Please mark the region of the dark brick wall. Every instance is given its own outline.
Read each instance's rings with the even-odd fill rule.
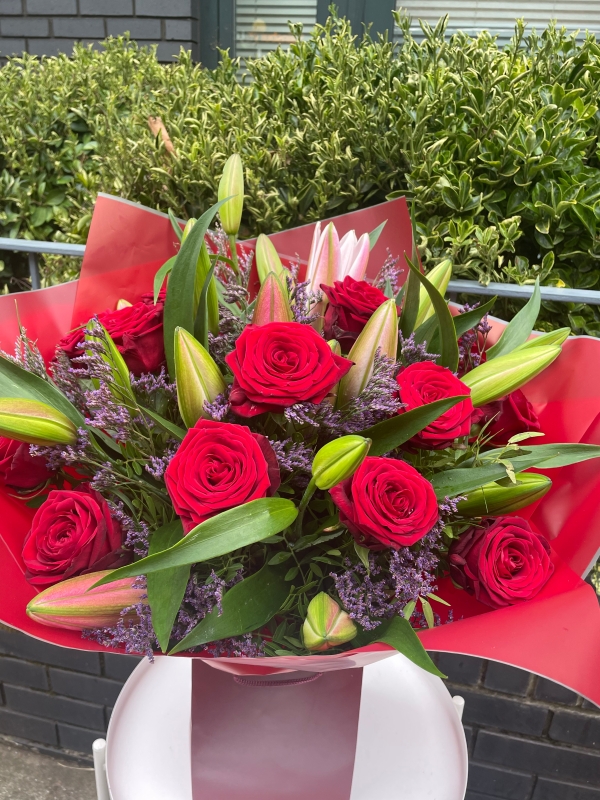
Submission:
[[[115,36],[128,31],[140,45],[157,44],[158,58],[162,61],[171,61],[181,48],[191,49],[197,57],[198,35],[197,10],[200,0],[0,0],[0,57],[25,52],[37,55],[71,54],[74,41],[96,44],[107,36]]]
[[[478,659],[441,654],[435,657],[440,667],[449,677],[448,686],[452,694],[460,694],[466,701],[464,720],[469,745],[470,769],[468,800],[600,800],[600,710],[565,688],[517,669]],[[62,755],[67,751],[89,755],[93,740],[104,735],[112,707],[122,685],[140,659],[114,654],[99,654],[71,651],[46,644],[7,629],[0,629],[0,735],[20,740],[49,752]]]

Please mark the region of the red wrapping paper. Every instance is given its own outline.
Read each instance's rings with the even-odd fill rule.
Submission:
[[[551,543],[557,569],[541,593],[533,601],[494,611],[476,601],[473,597],[454,588],[449,580],[441,580],[438,593],[452,603],[455,622],[419,633],[427,649],[465,654],[496,660],[540,674],[568,687],[600,705],[600,681],[596,678],[600,661],[600,611],[594,590],[582,580],[600,550],[600,468],[592,461],[548,472],[554,484],[549,494],[524,512]],[[0,297],[0,346],[11,353],[18,330],[14,303],[31,338],[37,339],[45,358],[50,358],[56,341],[68,330],[104,309],[113,308],[120,297],[133,302],[151,289],[155,270],[176,252],[176,238],[166,215],[102,194],[97,201],[79,282],[28,293]],[[561,357],[523,389],[539,415],[547,442],[582,442],[600,444],[600,340],[576,336],[565,343]],[[37,592],[26,582],[20,552],[33,512],[5,492],[0,492],[0,619],[7,624],[37,638],[66,647],[100,651],[106,648],[82,639],[78,633],[43,626],[25,616],[26,604]],[[368,276],[375,276],[389,251],[404,263],[403,254],[412,251],[412,235],[405,201],[401,199],[334,218],[340,235],[353,228],[360,235],[389,220],[371,256]],[[203,659],[215,667],[236,674],[267,674],[284,670],[326,671],[360,667],[394,653],[386,645],[373,645],[339,655],[252,659]],[[271,236],[279,252],[291,258],[307,259],[313,224]],[[497,336],[504,323],[496,320],[493,335]]]

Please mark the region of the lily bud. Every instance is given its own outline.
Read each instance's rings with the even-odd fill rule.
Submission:
[[[524,350],[518,349],[480,365],[465,375],[461,379],[471,390],[471,399],[474,407],[480,406],[504,396],[522,386],[542,371],[561,354],[561,346],[551,345],[529,348]]]
[[[340,343],[337,340],[333,339],[327,342],[332,352],[336,355],[341,356],[342,352]]]
[[[115,626],[124,608],[134,606],[142,601],[146,593],[146,589],[132,588],[137,578],[125,578],[112,583],[91,589],[94,584],[113,570],[108,570],[78,576],[58,583],[46,589],[31,600],[26,609],[28,616],[40,623],[52,627],[74,630]],[[135,612],[128,616],[135,617]]]
[[[289,303],[287,291],[283,287],[282,282],[278,277],[274,271],[265,276],[257,297],[252,322],[255,325],[262,325],[272,322],[288,322],[293,321],[293,315]]]
[[[429,281],[438,291],[443,297],[445,293],[452,275],[452,263],[449,259],[445,259],[429,272],[425,275]],[[428,293],[425,288],[421,284],[419,296],[419,306],[415,329],[419,326],[434,314],[434,308]]]
[[[458,513],[466,517],[497,516],[511,513],[540,499],[549,491],[552,485],[552,481],[544,475],[532,473],[518,473],[514,476],[517,482],[513,483],[506,478],[502,483],[493,482],[469,493],[466,500],[459,502],[457,506]]]
[[[238,233],[242,216],[244,196],[244,178],[242,160],[238,154],[231,155],[225,165],[218,189],[218,201],[230,198],[219,208],[219,215],[223,229],[227,235],[234,236]]]
[[[358,435],[346,435],[323,446],[316,454],[312,464],[312,475],[316,485],[319,489],[328,490],[351,476],[367,456],[372,440]]]
[[[213,403],[217,396],[225,391],[226,386],[221,373],[208,351],[188,332],[179,326],[175,331],[174,346],[174,353],[178,404],[182,418],[188,428],[193,427],[199,419],[209,417],[204,408],[206,402]]]
[[[44,403],[35,400],[14,398],[0,398],[0,435],[13,439],[31,444],[50,446],[58,444],[75,444],[77,440],[77,430],[75,426],[63,413]]]
[[[356,232],[352,230],[343,236],[340,242],[341,275],[337,280],[343,280],[344,277],[349,276],[358,281],[364,280],[367,268],[370,252],[369,234],[363,234],[357,241]]]
[[[185,241],[194,224],[197,222],[196,218],[189,218],[186,223],[182,233],[181,243],[182,245]]]
[[[285,289],[286,287],[286,276],[290,273],[282,264],[276,249],[269,237],[264,234],[260,234],[257,239],[255,255],[258,275],[261,284],[264,282],[270,272],[275,273],[280,279]]]
[[[354,365],[342,379],[339,385],[337,406],[341,407],[353,398],[358,397],[365,388],[372,375],[375,356],[377,352],[394,360],[396,360],[398,340],[398,318],[396,300],[392,298],[381,305],[373,314],[356,340],[348,356],[349,360],[353,361]]]
[[[561,346],[571,333],[571,328],[562,328],[536,336],[518,347],[512,352],[544,346],[555,345]]]
[[[121,310],[124,308],[133,306],[131,305],[133,304],[123,298],[122,298],[117,301],[116,310]]]
[[[324,651],[340,645],[352,640],[358,633],[357,627],[346,612],[341,609],[337,602],[322,591],[310,601],[307,611],[307,616],[303,625],[303,635],[304,643],[307,649],[317,651]]]

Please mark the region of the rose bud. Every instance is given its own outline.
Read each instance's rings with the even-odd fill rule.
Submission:
[[[516,350],[483,363],[462,377],[462,381],[471,388],[471,399],[474,407],[481,406],[506,395],[523,385],[541,372],[559,356],[561,352],[560,346],[550,345],[521,350]]]
[[[372,375],[375,356],[378,351],[382,355],[395,360],[397,355],[398,335],[398,315],[395,299],[391,298],[381,305],[371,317],[358,337],[348,355],[348,359],[355,364],[341,381],[338,392],[337,407],[341,407],[354,398],[359,396],[366,387]]]
[[[310,601],[302,630],[305,647],[309,650],[322,651],[336,647],[352,640],[357,635],[358,630],[348,613],[342,610],[336,601],[322,591]]]
[[[518,517],[501,517],[477,527],[471,527],[451,545],[448,558],[451,577],[455,583],[477,598],[481,602],[493,608],[501,608],[531,599],[537,595],[553,573],[554,566],[550,558],[550,547],[545,538],[533,530],[527,521]]]
[[[293,322],[293,317],[288,298],[288,294],[282,283],[285,278],[279,276],[274,272],[269,272],[264,278],[257,297],[252,321],[253,325],[262,325],[272,322]]]
[[[541,346],[556,345],[560,346],[564,343],[571,333],[571,328],[561,328],[533,337],[515,349],[520,351]]]
[[[12,490],[31,490],[45,483],[54,474],[47,468],[45,458],[38,456],[33,457],[30,453],[29,444],[20,442],[10,438],[0,436],[0,484]]]
[[[91,589],[94,584],[109,574],[113,570],[107,570],[83,575],[66,580],[46,589],[31,600],[26,609],[28,616],[40,623],[52,627],[76,630],[114,626],[117,623],[124,609],[136,605],[142,601],[147,591],[141,588],[132,588],[137,578],[125,578],[112,583]],[[134,611],[131,616],[136,616]]]
[[[339,438],[323,446],[316,454],[312,464],[312,475],[317,488],[324,490],[328,490],[353,475],[356,470],[367,456],[372,440],[358,435],[348,435]]]
[[[63,413],[44,403],[35,400],[11,398],[0,398],[0,434],[16,440],[33,444],[49,446],[57,444],[74,444],[77,440],[77,430],[75,426]]]
[[[513,483],[509,479],[505,479],[501,482],[493,482],[469,493],[466,500],[460,501],[457,506],[457,510],[460,515],[467,517],[477,517],[506,515],[531,504],[540,499],[549,491],[552,485],[552,481],[544,475],[533,473],[517,473],[515,477],[517,482]]]
[[[452,263],[449,259],[445,259],[430,271],[426,276],[428,280],[438,291],[443,297],[445,293],[452,274]],[[417,328],[430,317],[434,314],[433,304],[424,286],[421,286],[419,296],[419,306],[417,318],[414,327]]]
[[[223,229],[227,235],[234,236],[238,233],[242,216],[244,197],[244,178],[242,160],[238,154],[232,154],[226,162],[218,188],[218,201],[229,199],[219,208],[219,215]]]
[[[264,234],[260,234],[257,239],[255,255],[258,275],[261,285],[272,271],[280,279],[287,295],[286,278],[290,273],[282,264],[276,249],[269,237]]]
[[[182,418],[188,428],[193,427],[199,419],[210,417],[205,410],[205,404],[214,402],[217,396],[225,392],[226,386],[221,372],[209,353],[192,335],[182,328],[178,327],[175,332],[174,345],[174,353],[178,404]]]

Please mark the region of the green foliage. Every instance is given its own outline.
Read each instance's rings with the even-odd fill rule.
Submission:
[[[238,63],[226,57],[214,72],[193,64],[184,51],[174,65],[159,65],[153,52],[123,38],[107,40],[101,53],[76,45],[73,58],[12,58],[0,71],[0,235],[84,242],[96,193],[102,190],[190,218],[215,203],[221,170],[231,152],[239,152],[246,167],[246,197],[241,236],[273,231],[383,201],[389,195],[407,194],[413,203],[419,252],[427,269],[451,257],[455,276],[504,281],[599,288],[600,163],[598,159],[600,48],[593,36],[577,39],[551,25],[544,33],[527,35],[519,22],[512,43],[502,49],[486,31],[474,37],[461,32],[446,38],[444,21],[418,41],[411,37],[406,19],[399,19],[403,43],[354,39],[346,22],[333,20],[305,40],[298,35],[291,47],[248,62],[246,77],[238,81]],[[600,333],[599,310],[581,305],[542,303],[542,328],[569,325],[575,332]],[[47,259],[43,268],[46,282],[73,276],[73,261]],[[148,130],[148,116],[161,116],[173,143],[175,156]],[[519,304],[508,300],[495,312],[512,316]]]

